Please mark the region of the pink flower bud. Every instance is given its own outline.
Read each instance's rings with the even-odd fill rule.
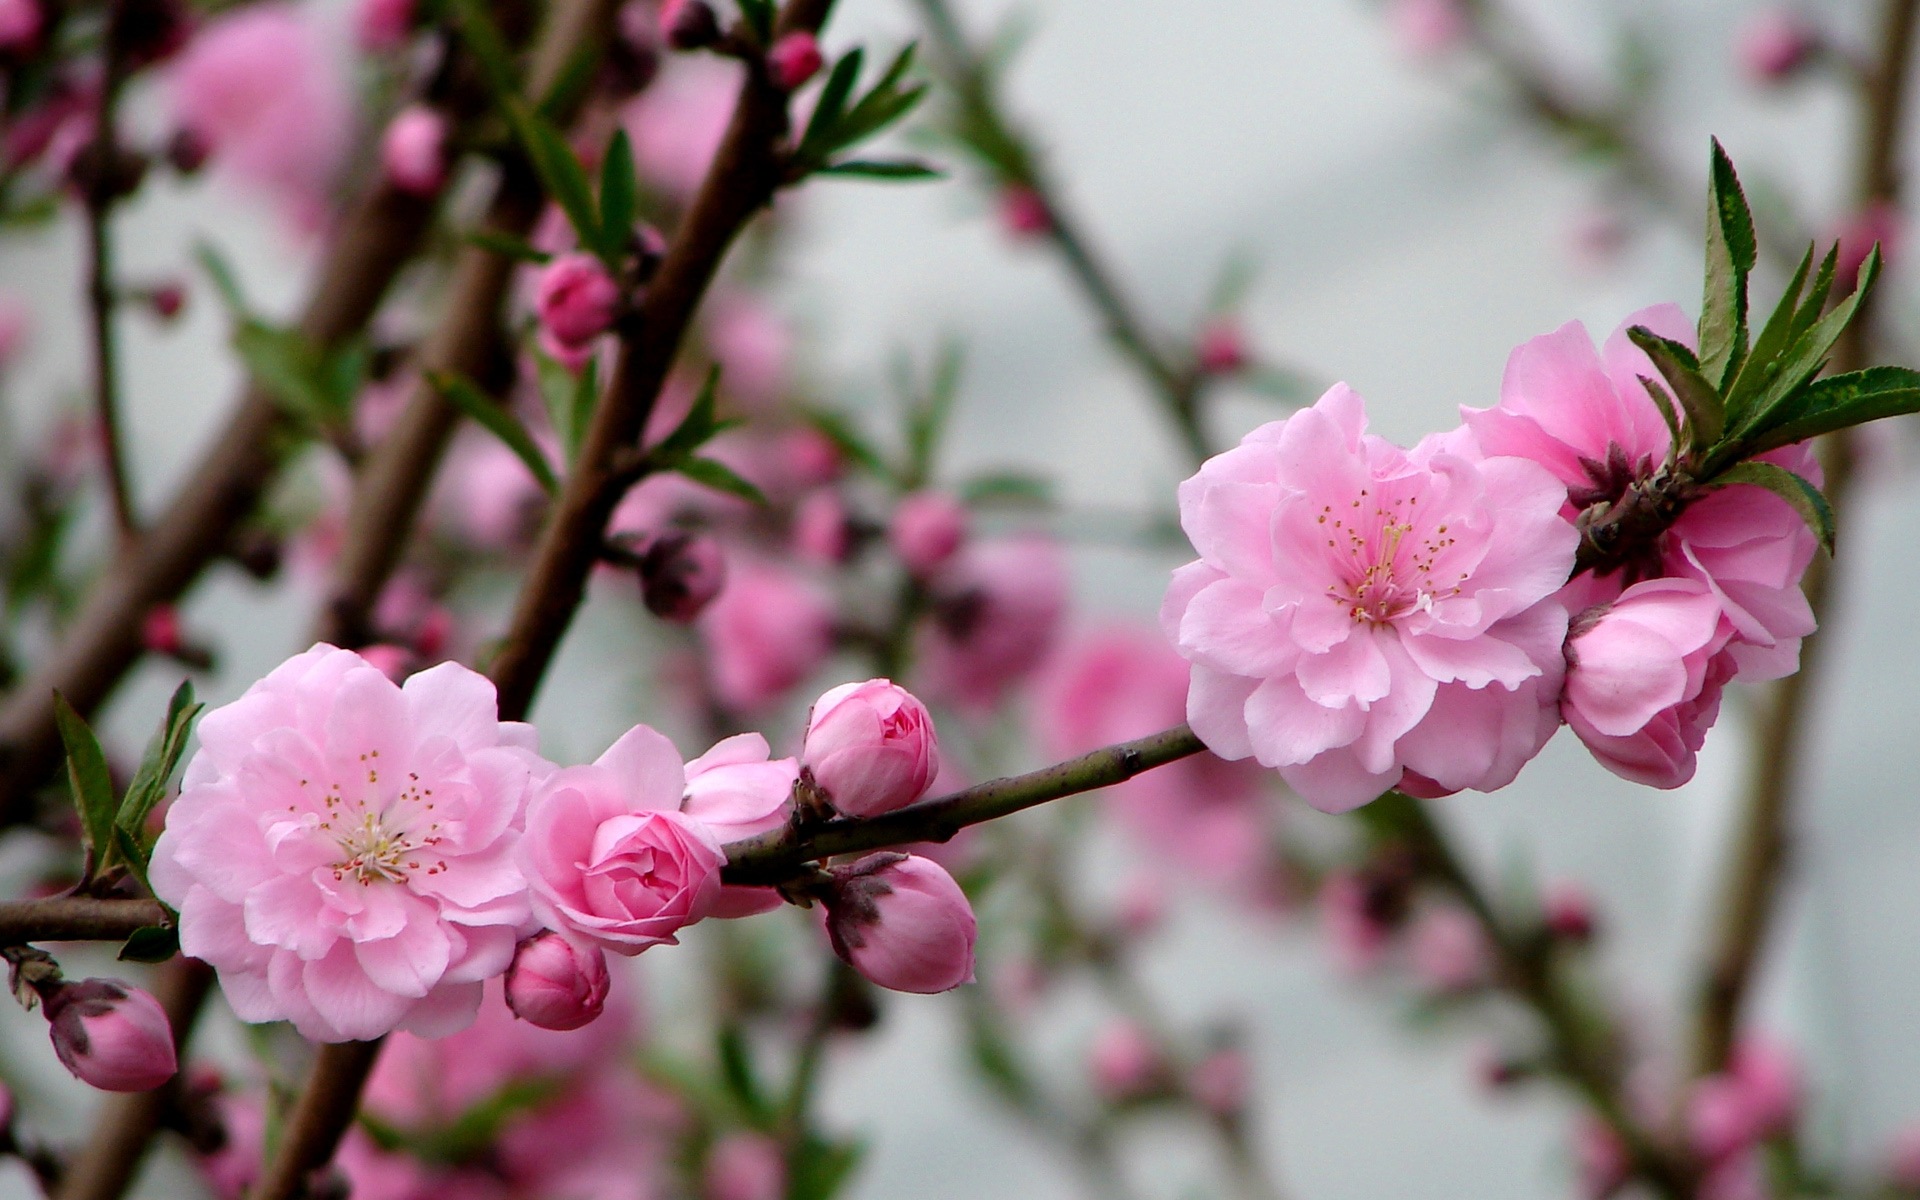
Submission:
[[[926,858],[883,852],[834,870],[834,889],[827,903],[827,930],[835,952],[872,983],[892,990],[923,994],[941,993],[973,980],[976,920],[965,894],[946,871]]]
[[[1763,86],[1781,83],[1795,74],[1815,57],[1821,47],[1820,32],[1800,15],[1780,8],[1772,8],[1756,13],[1743,24],[1736,43],[1736,58],[1742,71],[1754,82]]]
[[[37,43],[44,23],[44,17],[39,0],[0,0],[0,54],[30,50]]]
[[[416,13],[416,0],[361,0],[356,11],[354,21],[356,39],[361,49],[370,53],[387,51],[397,48],[406,41],[414,25]]]
[[[55,1051],[68,1070],[83,1082],[103,1090],[121,1092],[146,1091],[158,1086],[176,1074],[177,1062],[172,1032],[165,1011],[149,993],[113,979],[89,979],[60,986],[44,999]]]
[[[845,562],[852,552],[853,538],[848,512],[838,493],[828,488],[822,488],[809,493],[796,508],[793,515],[792,534],[794,549],[804,558],[824,566],[836,565]]]
[[[1604,1200],[1617,1192],[1631,1178],[1632,1162],[1628,1149],[1613,1128],[1592,1115],[1582,1114],[1575,1121],[1572,1150],[1579,1176],[1579,1193],[1583,1200]]]
[[[4,1139],[14,1119],[16,1105],[12,1090],[0,1081],[0,1139]]]
[[[718,1139],[709,1151],[702,1181],[704,1200],[780,1200],[786,1191],[786,1166],[780,1146],[774,1139],[760,1133],[733,1133]]]
[[[541,272],[536,286],[535,309],[543,329],[558,346],[580,350],[610,327],[617,313],[621,298],[619,288],[600,261],[591,255],[572,253],[555,257]]]
[[[519,943],[505,979],[505,1002],[515,1016],[541,1028],[562,1031],[578,1029],[602,1016],[610,984],[604,954],[599,948],[578,946],[549,929]]]
[[[889,544],[910,573],[917,578],[925,578],[951,559],[960,548],[966,536],[967,514],[963,505],[955,498],[943,492],[921,491],[904,496],[896,507],[888,527]]]
[[[640,579],[644,603],[651,613],[669,622],[688,623],[696,619],[723,589],[726,577],[726,560],[718,541],[708,536],[674,531],[651,540],[640,556]]]
[[[1798,1069],[1788,1050],[1777,1044],[1749,1037],[1736,1044],[1723,1071],[1699,1080],[1688,1098],[1686,1112],[1688,1133],[1696,1153],[1709,1162],[1720,1162],[1734,1157],[1759,1142],[1790,1132],[1798,1119],[1801,1088]]]
[[[1597,923],[1591,898],[1581,886],[1570,881],[1561,881],[1548,887],[1543,898],[1543,917],[1546,928],[1555,938],[1574,943],[1584,943],[1591,940],[1594,935]]]
[[[1471,16],[1461,0],[1392,0],[1388,15],[1393,34],[1403,53],[1413,58],[1427,60],[1439,58],[1458,48],[1471,30]]]
[[[1484,982],[1490,969],[1490,956],[1485,936],[1475,918],[1458,907],[1429,908],[1417,918],[1409,933],[1409,954],[1413,973],[1423,984],[1437,992],[1448,994],[1470,990]]]
[[[1189,1073],[1186,1088],[1191,1098],[1210,1114],[1224,1118],[1236,1116],[1245,1110],[1252,1091],[1252,1068],[1246,1054],[1238,1048],[1228,1047],[1213,1052],[1199,1062]]]
[[[716,42],[721,35],[718,18],[712,7],[703,0],[664,0],[659,11],[659,22],[662,38],[675,49],[688,50],[703,48]]]
[[[171,321],[179,316],[184,309],[186,301],[186,292],[184,286],[177,282],[167,282],[155,286],[147,294],[147,300],[156,316],[165,321]]]
[[[429,197],[443,187],[448,175],[447,149],[448,122],[442,114],[425,105],[415,104],[405,108],[395,116],[383,135],[380,148],[382,168],[387,178],[399,191],[416,196]]]
[[[823,58],[814,34],[806,31],[797,31],[781,36],[768,50],[766,60],[769,73],[776,85],[787,91],[798,89],[816,74],[823,64]]]
[[[178,610],[173,605],[161,604],[149,609],[142,623],[142,646],[148,652],[169,657],[177,655],[184,646]]]
[[[998,209],[1000,221],[1004,229],[1016,239],[1024,240],[1050,233],[1053,227],[1053,219],[1046,201],[1035,189],[1020,185],[1004,188],[1000,196]]]
[[[1249,356],[1244,332],[1236,320],[1223,316],[1212,320],[1200,331],[1195,348],[1196,362],[1203,375],[1218,376],[1236,374],[1248,366]]]
[[[939,751],[932,719],[922,703],[910,693],[885,679],[839,685],[822,695],[811,708],[800,764],[837,810],[849,816],[870,817],[901,808],[922,797],[939,771]]]
[[[1098,1032],[1089,1050],[1088,1067],[1092,1084],[1097,1094],[1111,1104],[1139,1098],[1152,1092],[1163,1082],[1167,1065],[1164,1054],[1149,1033],[1134,1021],[1121,1019],[1110,1022]]]

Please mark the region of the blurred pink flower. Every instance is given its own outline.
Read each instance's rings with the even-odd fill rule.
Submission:
[[[1620,1190],[1631,1177],[1632,1163],[1628,1148],[1613,1129],[1596,1116],[1583,1113],[1576,1117],[1572,1135],[1572,1147],[1582,1200],[1605,1200]]]
[[[1461,0],[1389,0],[1388,18],[1393,35],[1403,53],[1415,59],[1435,59],[1460,47],[1472,29],[1472,17]]]
[[[621,289],[598,258],[584,253],[570,253],[555,257],[539,271],[535,292],[535,310],[544,335],[543,349],[561,359],[581,352],[610,327],[621,303]]]
[[[726,130],[742,78],[738,64],[711,56],[675,56],[667,60],[658,79],[625,110],[624,123],[632,139],[637,168],[646,180],[682,204],[690,199],[699,186]]]
[[[1895,1133],[1888,1148],[1885,1160],[1885,1174],[1888,1181],[1896,1187],[1910,1191],[1920,1191],[1920,1123],[1909,1123]]]
[[[798,30],[779,37],[767,51],[766,60],[769,75],[780,88],[791,91],[800,87],[817,74],[824,62],[815,34],[804,30]]]
[[[794,348],[794,334],[787,322],[766,303],[748,292],[729,292],[715,298],[705,324],[706,345],[710,354],[722,368],[721,383],[728,395],[750,409],[761,411],[776,405],[786,390]]]
[[[1121,1018],[1107,1022],[1097,1033],[1088,1051],[1088,1070],[1095,1092],[1110,1103],[1134,1099],[1154,1089],[1166,1072],[1167,1062],[1160,1048],[1147,1031],[1134,1021]]]
[[[1769,85],[1784,81],[1813,59],[1822,46],[1821,32],[1802,15],[1784,8],[1766,8],[1749,16],[1740,27],[1735,48],[1735,57],[1743,73],[1756,84]]]
[[[946,493],[928,490],[915,492],[903,497],[896,506],[888,525],[887,534],[890,545],[910,574],[918,578],[927,578],[951,559],[960,549],[966,537],[968,520],[966,509],[958,499]]]
[[[823,487],[807,494],[794,511],[792,522],[793,549],[804,559],[818,566],[832,566],[845,562],[853,549],[853,533],[846,505],[836,490]]]
[[[702,1178],[704,1200],[780,1200],[786,1193],[787,1174],[785,1160],[779,1143],[765,1134],[738,1131],[719,1138],[710,1149]]]
[[[1019,535],[969,541],[930,583],[936,613],[922,650],[926,693],[978,711],[997,705],[1008,689],[1030,677],[1044,661],[1055,644],[1068,599],[1068,582],[1064,558],[1057,543],[1041,535]]]
[[[833,647],[834,611],[830,597],[817,584],[785,567],[743,555],[731,564],[726,586],[696,624],[707,650],[711,683],[718,700],[731,710],[748,713],[766,708],[802,682],[823,663]]]
[[[1017,240],[1029,240],[1049,233],[1053,226],[1052,215],[1043,196],[1031,187],[1014,185],[1003,188],[998,200],[998,215],[1002,227]]]
[[[1706,1161],[1717,1163],[1733,1158],[1760,1142],[1790,1132],[1797,1122],[1802,1092],[1799,1069],[1790,1050],[1781,1044],[1749,1035],[1735,1044],[1724,1070],[1696,1082],[1686,1106],[1687,1127],[1694,1150]]]
[[[1256,430],[1179,487],[1182,523],[1202,558],[1175,572],[1162,612],[1163,629],[1193,666],[1187,709],[1190,724],[1216,754],[1274,767],[1310,804],[1337,813],[1368,802],[1412,772],[1445,790],[1504,787],[1555,729],[1566,612],[1550,598],[1570,574],[1577,534],[1560,513],[1566,489],[1538,465],[1515,457],[1478,458],[1464,436],[1429,437],[1409,453],[1367,433],[1362,400],[1338,384],[1311,408]]]
[[[357,43],[362,50],[371,53],[393,50],[404,44],[411,32],[415,21],[417,0],[359,0],[354,13],[354,30]]]
[[[31,329],[31,322],[26,305],[20,297],[10,292],[0,292],[0,371],[15,363],[26,345]]]
[[[1244,1112],[1251,1095],[1253,1083],[1251,1062],[1243,1050],[1231,1046],[1211,1052],[1190,1070],[1185,1087],[1191,1098],[1209,1113],[1222,1118],[1234,1117]]]
[[[1423,910],[1409,926],[1407,947],[1409,964],[1415,978],[1425,987],[1439,993],[1450,994],[1469,990],[1486,982],[1491,966],[1491,952],[1478,922],[1465,910],[1451,906],[1435,906]]]
[[[0,54],[30,50],[38,41],[44,21],[40,0],[0,0]]]
[[[1872,249],[1878,245],[1884,263],[1891,264],[1897,261],[1903,248],[1907,229],[1907,219],[1899,207],[1891,201],[1876,200],[1861,210],[1846,217],[1830,235],[1839,244],[1835,272],[1836,295],[1845,295],[1852,291],[1860,269]]]
[[[237,178],[286,204],[298,225],[317,228],[326,210],[327,194],[346,151],[351,115],[349,90],[340,64],[333,59],[312,19],[291,4],[270,2],[230,10],[208,21],[169,70],[169,88],[177,122]]]
[[[517,854],[529,888],[533,915],[546,926],[623,955],[634,955],[656,944],[677,944],[676,931],[706,916],[718,895],[724,853],[706,826],[678,811],[686,788],[685,767],[673,745],[657,731],[641,724],[628,731],[591,765],[560,768],[542,782],[527,805],[526,831]]]
[[[431,196],[445,184],[450,167],[447,144],[449,128],[446,116],[426,105],[415,104],[402,109],[392,120],[382,135],[380,150],[382,167],[389,181],[400,191],[419,196]]]
[[[442,1036],[470,1023],[485,980],[506,970],[520,925],[528,919],[526,884],[512,858],[527,792],[552,767],[536,755],[532,727],[497,720],[494,687],[485,677],[451,662],[414,675],[401,688],[357,654],[322,644],[283,663],[234,702],[209,712],[198,724],[199,742],[153,855],[150,875],[157,894],[179,910],[182,950],[216,967],[227,1002],[244,1021],[291,1020],[304,1036],[321,1041],[366,1040],[401,1028]]]

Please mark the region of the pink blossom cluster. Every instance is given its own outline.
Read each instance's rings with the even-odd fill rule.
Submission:
[[[246,1021],[286,1020],[315,1041],[369,1040],[399,1029],[432,1038],[472,1023],[487,980],[505,975],[505,1000],[515,1014],[545,1028],[570,1029],[594,1021],[608,1004],[607,952],[628,956],[677,940],[679,931],[709,915],[743,915],[779,903],[773,891],[723,888],[724,842],[774,831],[794,820],[796,803],[870,817],[916,802],[933,783],[940,757],[933,722],[918,699],[885,679],[842,685],[817,701],[800,757],[775,759],[760,734],[733,736],[688,764],[664,734],[636,725],[591,764],[560,767],[538,756],[531,726],[499,721],[491,682],[450,662],[395,681],[361,655],[322,644],[292,659],[200,723],[200,743],[152,856],[154,890],[179,910],[182,950],[215,966],[232,1009]],[[827,898],[834,947],[877,983],[906,991],[942,991],[972,978],[973,915],[961,890],[931,859],[893,855],[883,864],[855,865]]]
[[[1692,331],[1674,306],[1634,313],[1599,351],[1577,322],[1526,343],[1510,357],[1498,405],[1464,412],[1464,426],[1403,450],[1368,432],[1361,398],[1338,384],[1308,410],[1258,428],[1180,487],[1181,521],[1201,558],[1176,572],[1161,612],[1164,630],[1191,665],[1187,719],[1216,755],[1270,766],[1316,807],[1341,812],[1396,786],[1418,797],[1504,787],[1564,721],[1611,771],[1656,787],[1686,783],[1728,680],[1767,680],[1791,673],[1814,619],[1798,586],[1816,540],[1786,502],[1756,486],[1720,487],[1692,500],[1666,530],[1615,571],[1574,574],[1580,515],[1654,478],[1671,459],[1671,433],[1640,379],[1659,374],[1624,331],[1637,324],[1684,343]],[[1765,457],[1817,482],[1819,472],[1806,446],[1789,446]]]

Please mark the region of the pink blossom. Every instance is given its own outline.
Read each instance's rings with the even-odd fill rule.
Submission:
[[[1347,974],[1358,975],[1370,971],[1380,963],[1395,931],[1395,921],[1390,915],[1392,894],[1366,873],[1348,870],[1337,870],[1325,876],[1318,893],[1321,931],[1338,966]]]
[[[1270,776],[1250,760],[1230,763],[1208,752],[1179,760],[1104,791],[1105,805],[1159,869],[1176,865],[1201,880],[1233,889],[1255,885],[1270,861],[1273,820],[1266,797]],[[1165,729],[1185,719],[1189,667],[1158,631],[1145,624],[1115,623],[1073,638],[1051,662],[1036,686],[1033,708],[1041,741],[1050,756],[1061,759]]]
[[[1122,1018],[1107,1023],[1097,1034],[1088,1052],[1088,1069],[1095,1091],[1110,1103],[1137,1098],[1153,1090],[1162,1080],[1167,1068],[1166,1060],[1160,1048],[1147,1031],[1135,1022]]]
[[[772,759],[766,738],[758,733],[744,733],[725,739],[685,766],[685,797],[681,809],[688,816],[704,824],[723,844],[780,828],[789,820],[792,791],[800,773],[795,757]]]
[[[729,1134],[717,1140],[709,1151],[703,1175],[703,1200],[780,1200],[786,1193],[787,1174],[785,1160],[778,1142],[764,1134],[743,1132]]]
[[[1310,804],[1335,813],[1366,803],[1411,773],[1445,790],[1504,787],[1554,730],[1566,612],[1550,598],[1570,573],[1577,534],[1559,512],[1566,491],[1545,469],[1519,458],[1478,458],[1464,437],[1429,438],[1409,453],[1367,433],[1361,399],[1338,384],[1312,408],[1258,429],[1179,487],[1182,522],[1202,559],[1176,571],[1162,611],[1162,627],[1193,666],[1187,718],[1215,754],[1274,767]]]
[[[1003,189],[999,196],[998,214],[1001,225],[1010,235],[1019,240],[1032,239],[1051,232],[1053,225],[1052,215],[1044,197],[1035,189],[1022,185],[1011,185]]]
[[[1565,514],[1572,520],[1588,505],[1618,499],[1626,487],[1663,467],[1670,451],[1671,435],[1639,377],[1658,378],[1648,358],[1626,337],[1626,328],[1643,324],[1662,336],[1692,344],[1692,325],[1674,305],[1661,305],[1630,314],[1598,353],[1578,321],[1523,344],[1509,357],[1498,406],[1483,410],[1462,409],[1466,423],[1485,454],[1527,457],[1550,470],[1570,490]],[[1666,532],[1647,561],[1604,578],[1582,575],[1564,599],[1574,613],[1613,599],[1640,578],[1667,576],[1698,580],[1716,595],[1733,627],[1732,664],[1745,679],[1776,679],[1797,669],[1800,641],[1815,625],[1799,584],[1818,543],[1786,502],[1763,489],[1742,485],[1717,489],[1690,504]],[[1808,447],[1797,444],[1763,456],[1819,484],[1819,467]]]
[[[937,864],[918,856],[882,852],[833,870],[834,890],[827,902],[827,927],[834,952],[876,986],[924,995],[946,991],[973,980],[976,922],[971,907],[957,883]]]
[[[723,367],[722,382],[730,397],[757,411],[775,406],[786,388],[794,347],[794,335],[787,322],[768,305],[748,293],[734,293],[717,297],[705,325],[705,339],[710,354]]]
[[[1130,876],[1123,886],[1116,905],[1116,920],[1119,927],[1130,938],[1143,938],[1151,936],[1164,925],[1169,905],[1167,888],[1158,874],[1143,872]]]
[[[1408,933],[1409,964],[1416,979],[1435,992],[1450,994],[1469,990],[1484,983],[1490,971],[1491,955],[1484,933],[1471,915],[1456,906],[1426,908],[1412,923]]]
[[[505,979],[505,1002],[515,1016],[541,1028],[564,1031],[580,1028],[602,1015],[611,983],[601,949],[577,945],[548,929],[520,943]]]
[[[1822,45],[1821,33],[1799,14],[1780,8],[1767,8],[1752,15],[1742,24],[1734,53],[1742,71],[1754,82],[1765,85],[1778,83],[1790,77],[1815,57]]]
[[[712,44],[721,36],[717,15],[712,7],[703,0],[663,0],[658,11],[658,26],[661,37],[668,45],[681,50],[701,49]]]
[[[1572,881],[1563,880],[1553,883],[1546,888],[1543,898],[1543,922],[1547,930],[1555,937],[1568,942],[1583,943],[1593,939],[1598,923],[1592,899],[1584,887]]]
[[[845,562],[853,550],[853,533],[846,506],[839,493],[831,488],[820,488],[808,494],[796,508],[793,515],[792,536],[794,549],[804,559],[821,566],[832,566]]]
[[[669,740],[642,724],[628,731],[591,765],[561,768],[544,781],[530,800],[518,858],[529,885],[533,914],[545,925],[623,955],[634,955],[655,944],[676,944],[675,931],[706,916],[717,897],[725,855],[705,825],[678,812],[686,786],[685,766]]]
[[[359,0],[354,15],[354,28],[356,40],[361,49],[370,53],[390,51],[403,45],[410,35],[415,21],[417,0]]]
[[[447,146],[449,127],[444,115],[425,105],[415,104],[402,109],[389,124],[382,137],[380,148],[382,166],[388,180],[402,192],[425,197],[434,195],[446,182],[449,169]]]
[[[951,559],[965,541],[968,513],[956,498],[943,492],[920,491],[904,496],[896,506],[888,525],[888,542],[910,574],[919,578],[926,578]]]
[[[631,136],[637,169],[649,181],[683,204],[698,188],[725,133],[741,81],[739,64],[714,57],[676,56],[664,64],[660,77],[631,104],[623,116]]]
[[[1457,49],[1471,32],[1472,16],[1460,0],[1390,0],[1389,19],[1393,34],[1403,53],[1415,59],[1435,59]]]
[[[1687,1126],[1695,1151],[1709,1161],[1718,1162],[1732,1157],[1759,1142],[1791,1132],[1797,1121],[1803,1091],[1799,1070],[1789,1048],[1766,1039],[1747,1036],[1735,1044],[1724,1070],[1697,1082],[1687,1102]]]
[[[1723,652],[1733,632],[1718,602],[1703,583],[1688,579],[1652,579],[1633,585],[1613,604],[1591,610],[1578,619],[1565,647],[1568,666],[1561,708],[1564,719],[1604,766],[1623,777],[1653,787],[1674,788],[1694,775],[1697,753],[1718,714],[1721,692],[1734,670],[1732,656]]]
[[[834,613],[831,600],[817,584],[783,566],[745,557],[731,563],[726,586],[696,625],[708,652],[712,685],[719,700],[731,710],[747,712],[763,709],[795,687],[823,663],[832,648]]]
[[[800,30],[780,36],[767,51],[766,60],[769,75],[778,86],[789,91],[799,88],[819,71],[824,61],[816,39],[811,32]]]
[[[1859,211],[1847,216],[1831,234],[1839,246],[1835,274],[1837,290],[1841,295],[1850,292],[1869,253],[1877,244],[1884,262],[1896,261],[1903,247],[1907,229],[1906,217],[1897,204],[1886,200],[1875,200]]]
[[[1055,645],[1066,607],[1068,580],[1059,544],[1038,534],[972,540],[930,581],[936,615],[923,649],[927,693],[979,711],[995,706],[1008,689],[1035,673]]]
[[[37,43],[44,23],[44,17],[39,0],[0,0],[0,54],[29,50]]]
[[[170,69],[170,90],[178,124],[208,148],[235,177],[290,205],[301,223],[312,225],[323,210],[325,194],[346,152],[351,113],[347,84],[312,22],[291,5],[276,2],[236,8],[211,19]]]
[[[320,644],[281,665],[237,699],[200,719],[199,742],[153,855],[151,877],[156,893],[179,910],[182,950],[217,967],[228,1003],[244,1021],[291,1020],[304,1036],[321,1041],[366,1040],[400,1028],[441,1036],[470,1022],[485,979],[505,971],[527,911],[526,883],[512,858],[526,794],[551,767],[536,755],[532,727],[498,721],[492,683],[452,662],[414,675],[399,687],[357,654]]]
[[[1228,1118],[1244,1112],[1252,1091],[1252,1066],[1245,1052],[1230,1046],[1210,1053],[1191,1069],[1186,1082],[1186,1089],[1190,1097],[1204,1109],[1217,1117]]]
[[[1605,1200],[1620,1190],[1632,1176],[1632,1160],[1628,1148],[1614,1129],[1595,1116],[1584,1113],[1577,1117],[1573,1131],[1572,1148],[1579,1180],[1579,1193],[1583,1200]]]
[[[434,504],[443,522],[475,548],[499,553],[529,543],[548,497],[522,459],[496,437],[476,430],[455,439],[443,474],[444,485]]]
[[[811,708],[800,764],[813,783],[840,813],[857,817],[874,817],[907,805],[923,796],[939,770],[940,753],[931,715],[915,696],[885,679],[839,685],[820,696]]]
[[[560,254],[541,269],[536,287],[535,308],[544,333],[559,347],[579,351],[611,326],[621,303],[620,288],[597,257],[581,253]]]
[[[146,1092],[173,1077],[177,1070],[174,1037],[166,1014],[152,994],[117,980],[90,979],[57,985],[44,996],[44,1008],[57,1057],[76,1078],[98,1089],[117,1092]]]
[[[1221,316],[1209,321],[1201,330],[1197,339],[1195,355],[1199,370],[1204,374],[1216,376],[1233,375],[1245,369],[1250,360],[1245,333],[1237,320],[1231,317]]]

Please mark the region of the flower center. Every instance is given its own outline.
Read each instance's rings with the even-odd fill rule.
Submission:
[[[376,808],[367,798],[346,802],[343,787],[336,782],[327,789],[320,829],[335,838],[342,857],[330,866],[336,881],[352,876],[364,885],[378,881],[404,882],[414,870],[424,868],[429,876],[449,869],[434,849],[441,841],[439,820],[429,819],[423,829],[392,827],[417,824],[398,819],[411,809],[430,814],[435,806],[432,789],[421,785],[418,774],[408,773],[409,785],[385,808]],[[378,750],[360,755],[361,761],[368,764],[366,782],[370,787],[379,783]]]
[[[1327,595],[1348,609],[1353,622],[1384,625],[1415,611],[1430,609],[1434,600],[1458,594],[1467,576],[1464,572],[1452,586],[1441,587],[1433,578],[1439,556],[1456,542],[1442,523],[1427,537],[1416,537],[1412,518],[1418,496],[1405,496],[1382,505],[1369,500],[1369,489],[1362,489],[1345,514],[1337,515],[1333,505],[1324,506],[1316,521],[1326,529],[1328,547],[1335,553],[1340,580],[1327,588]]]

